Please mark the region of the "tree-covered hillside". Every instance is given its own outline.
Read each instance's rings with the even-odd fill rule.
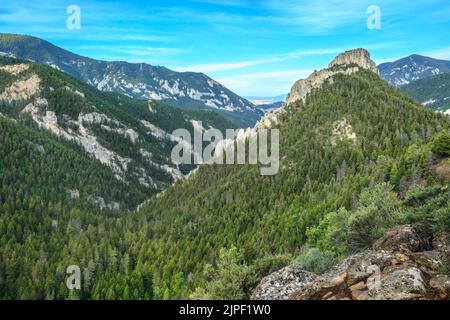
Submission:
[[[450,109],[450,73],[443,74],[423,79],[400,87],[400,90],[412,98],[419,103],[420,103],[431,109],[435,110],[444,111]]]
[[[151,195],[161,190],[189,171],[193,167],[179,167],[171,163],[170,157],[171,151],[176,142],[171,140],[170,135],[175,129],[184,128],[194,132],[194,121],[202,121],[205,127],[211,126],[224,131],[228,128],[234,128],[233,124],[213,111],[185,111],[157,102],[145,102],[114,93],[103,93],[61,72],[48,67],[3,57],[0,61],[0,112],[4,125],[20,132],[28,131],[31,136],[29,147],[36,143],[34,137],[41,136],[47,131],[48,140],[57,142],[72,153],[85,158],[99,167],[105,167],[100,171],[109,171],[110,178],[102,181],[98,184],[85,181],[81,183],[58,183],[68,189],[73,189],[87,197],[109,199],[114,207],[120,206],[124,209],[133,209]],[[8,149],[4,149],[3,158],[11,158],[10,166],[5,165],[0,169],[10,173],[13,165],[20,169],[16,149],[20,143],[24,144],[25,138],[21,139],[16,135]],[[48,160],[55,165],[51,169],[67,170],[66,165],[60,158]],[[120,196],[106,187],[118,185],[127,196]],[[83,165],[75,175],[69,169],[67,173],[77,178],[85,173]],[[45,151],[48,143],[39,143]],[[43,151],[44,157],[52,158]],[[48,188],[55,187],[53,182]],[[1,134],[6,135],[6,130]]]
[[[337,75],[322,88],[309,95],[306,102],[289,105],[280,125],[280,146],[281,168],[279,174],[272,177],[261,177],[257,166],[219,166],[201,167],[199,172],[187,181],[182,181],[169,188],[164,194],[152,200],[137,214],[137,230],[144,230],[148,238],[141,260],[149,255],[153,258],[147,263],[160,272],[172,297],[181,297],[175,281],[181,272],[189,288],[201,287],[199,297],[240,298],[248,296],[247,286],[255,280],[244,281],[247,270],[254,276],[260,274],[259,265],[267,272],[271,260],[278,264],[284,254],[299,254],[306,243],[318,247],[325,235],[311,231],[332,213],[343,208],[347,210],[358,210],[360,194],[382,183],[389,183],[397,197],[403,198],[416,185],[441,184],[430,167],[437,156],[431,152],[429,144],[437,132],[448,129],[449,120],[414,104],[411,100],[368,71],[361,71],[352,76]],[[242,272],[230,271],[225,274],[217,286],[212,285],[204,293],[205,265],[216,264],[220,249],[236,247],[241,254],[234,260],[225,254],[226,269],[231,268],[230,263],[238,261]],[[427,203],[425,211],[420,211],[413,202],[404,217],[419,220],[441,208],[443,216],[434,227],[439,228],[449,227],[449,194],[445,186],[444,191],[435,193],[438,198]],[[361,245],[343,243],[341,251],[337,245],[327,247],[336,258],[367,246],[381,231],[375,227],[374,235]],[[362,205],[375,207],[382,204],[383,198],[370,198]],[[345,234],[348,226],[335,224],[335,235]],[[347,124],[343,132],[334,129],[343,123]],[[229,295],[219,294],[228,288]],[[366,229],[359,225],[361,234]],[[245,269],[243,260],[250,269]],[[356,137],[347,134],[351,131]],[[370,216],[366,219],[370,225]]]
[[[37,63],[51,66],[68,74],[104,92],[114,92],[126,95],[141,100],[155,99],[180,108],[184,110],[189,109],[214,110],[233,122],[236,126],[245,127],[253,126],[264,114],[245,98],[240,97],[219,83],[202,73],[188,72],[177,72],[161,66],[154,66],[144,63],[131,63],[120,61],[103,61],[81,56],[54,45],[42,39],[30,36],[7,34],[0,33],[0,53],[12,56],[19,59],[33,61]]]
[[[261,176],[258,166],[203,166],[187,179],[179,181],[157,196],[152,198],[138,211],[122,214],[113,211],[95,215],[87,208],[77,206],[62,210],[61,200],[47,210],[44,201],[27,201],[25,207],[8,187],[9,179],[4,180],[0,216],[0,298],[164,299],[173,298],[247,298],[259,279],[298,256],[304,265],[313,254],[323,262],[321,270],[350,253],[364,248],[386,228],[404,221],[418,225],[423,233],[450,228],[448,180],[435,167],[445,168],[448,161],[449,151],[448,119],[416,104],[371,72],[361,70],[353,75],[338,74],[308,96],[305,102],[290,104],[280,118],[280,173],[274,176]],[[79,265],[83,273],[82,290],[72,292],[65,287],[66,269],[70,265]],[[36,168],[21,168],[19,160],[22,143],[11,155],[24,177]],[[22,193],[33,194],[23,181]],[[304,255],[307,246],[316,250]],[[14,127],[14,123],[9,120],[4,125]],[[27,138],[35,144],[43,141]],[[62,149],[67,143],[59,142]],[[10,163],[8,171],[14,170]]]

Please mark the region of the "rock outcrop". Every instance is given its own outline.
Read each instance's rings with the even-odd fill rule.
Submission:
[[[285,106],[299,100],[304,100],[313,89],[318,89],[327,81],[332,81],[332,77],[337,74],[344,74],[349,75],[357,72],[362,68],[372,71],[379,74],[376,64],[371,60],[369,52],[363,49],[356,49],[344,53],[336,57],[330,64],[328,69],[316,71],[307,78],[299,80],[294,84],[288,97]],[[233,149],[236,141],[241,143],[257,135],[260,130],[265,129],[269,129],[277,125],[282,114],[286,113],[286,109],[283,107],[267,113],[257,123],[255,127],[241,130],[235,139],[225,139],[219,142],[216,147],[214,157],[220,158],[231,149]],[[356,136],[353,132],[352,127],[345,122],[343,128],[337,128],[344,133],[338,132],[332,141],[333,145],[338,140],[344,138],[356,141]]]
[[[345,52],[336,57],[329,65],[328,69],[332,69],[337,66],[351,64],[355,64],[363,68],[371,71],[379,75],[379,71],[375,62],[371,59],[370,54],[367,50],[360,48],[361,49],[356,49]]]
[[[303,270],[297,265],[294,264],[286,267],[275,273],[263,279],[252,295],[252,300],[288,300],[292,294],[304,285],[310,282],[316,278],[314,274]]]
[[[446,232],[437,233],[430,244],[410,225],[396,227],[375,243],[373,249],[352,255],[339,264],[320,276],[314,276],[294,266],[287,267],[263,279],[251,298],[258,300],[270,300],[285,299],[287,292],[292,292],[288,299],[301,300],[426,300],[450,299],[450,274],[442,267],[450,262],[450,234]]]
[[[428,246],[424,239],[420,235],[412,226],[408,225],[402,225],[396,227],[389,231],[381,238],[374,243],[373,248],[376,250],[381,250],[397,252],[416,252],[426,250]]]
[[[361,68],[369,70],[379,75],[379,72],[374,61],[371,60],[369,52],[363,49],[357,49],[348,51],[336,57],[329,65],[327,69],[316,71],[306,79],[298,80],[293,86],[287,99],[286,104],[290,104],[299,100],[304,100],[306,97],[313,89],[320,88],[324,83],[335,75],[340,73],[349,74],[355,73]]]

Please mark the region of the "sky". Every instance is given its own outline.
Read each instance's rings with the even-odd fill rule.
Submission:
[[[378,63],[395,60],[413,54],[421,54],[450,61],[450,0],[399,1],[385,0],[318,0],[314,1],[296,0],[193,0],[175,1],[171,0],[87,1],[67,0],[41,1],[19,0],[0,0],[0,32],[32,35],[40,37],[75,53],[97,59],[113,61],[143,62],[167,67],[177,71],[190,71],[203,72],[242,96],[273,96],[287,93],[296,80],[307,77],[314,70],[324,68],[338,54],[349,49],[363,47],[370,51],[374,60]],[[73,4],[80,8],[80,29],[67,28],[67,21],[72,12],[67,13],[67,8]],[[380,9],[380,25],[374,29],[374,16],[373,5]]]

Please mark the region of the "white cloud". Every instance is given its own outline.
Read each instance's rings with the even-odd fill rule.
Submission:
[[[298,70],[278,71],[242,74],[229,77],[218,78],[217,81],[221,83],[231,90],[243,96],[273,96],[281,94],[288,93],[295,81],[303,78],[307,78],[314,70],[310,69],[296,69]]]
[[[203,73],[226,71],[240,69],[258,65],[270,64],[272,63],[290,60],[293,59],[298,59],[305,56],[317,55],[321,55],[338,54],[345,51],[346,49],[339,48],[335,49],[323,49],[303,50],[291,52],[283,54],[275,55],[271,57],[251,60],[241,61],[236,62],[211,64],[200,65],[196,65],[180,67],[173,67],[172,69],[179,71],[184,71],[205,72]]]
[[[421,55],[427,56],[430,57],[437,59],[450,60],[450,47],[446,47],[448,48],[445,48],[429,51],[421,53]]]
[[[260,59],[229,63],[208,64],[202,65],[197,65],[181,67],[172,68],[178,71],[182,71],[205,72],[203,73],[215,72],[233,70],[264,64],[272,63],[280,60],[274,58],[267,59]]]

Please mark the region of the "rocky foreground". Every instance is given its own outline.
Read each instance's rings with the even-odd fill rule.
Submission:
[[[374,244],[372,250],[365,251],[351,256],[324,274],[319,276],[303,270],[297,265],[291,265],[264,278],[252,295],[252,299],[257,300],[410,300],[450,300],[450,276],[448,268],[450,261],[450,232],[437,232],[430,240],[423,238],[411,225],[403,225],[395,228],[388,232]]]

